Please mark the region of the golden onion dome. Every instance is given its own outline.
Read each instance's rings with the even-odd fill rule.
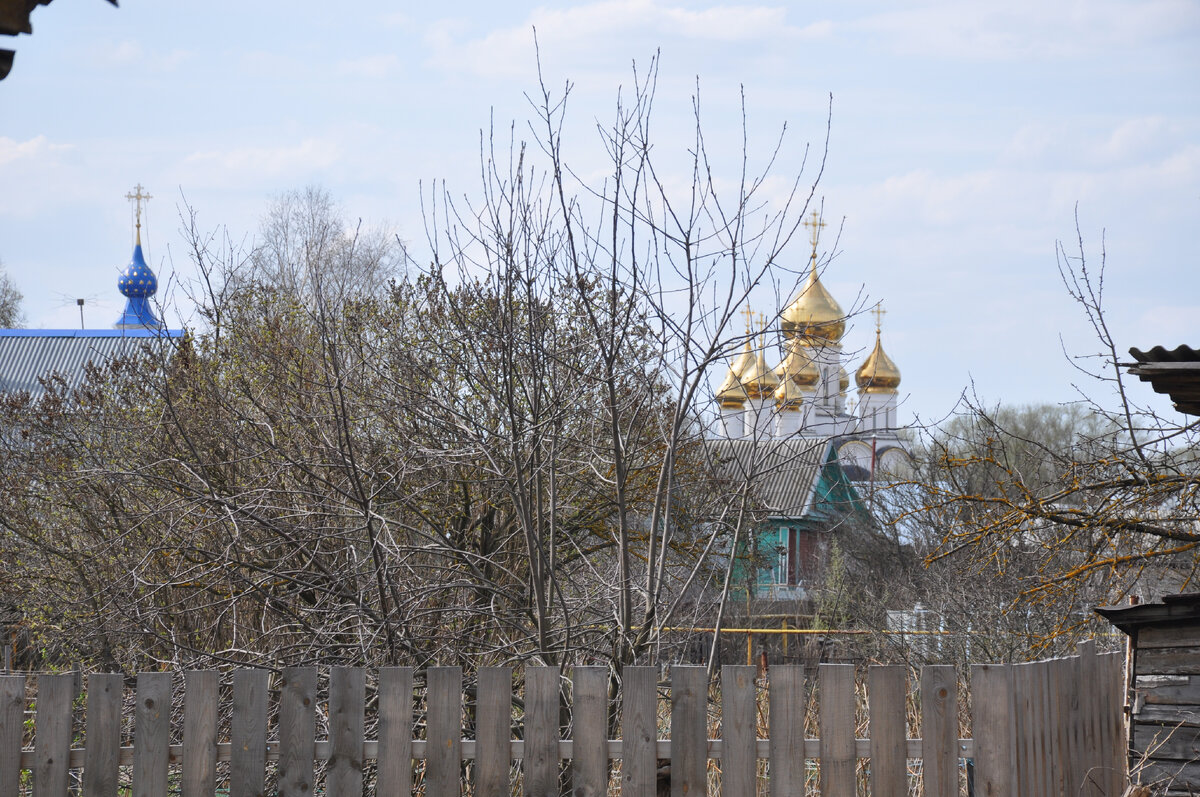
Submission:
[[[779,384],[779,380],[772,368],[768,367],[763,350],[761,346],[754,356],[752,362],[740,376],[741,383],[744,387],[749,398],[754,399],[764,399],[772,397]]]
[[[793,337],[816,339],[822,342],[838,343],[845,332],[845,315],[841,307],[821,282],[817,274],[816,258],[814,253],[808,278],[798,297],[785,309],[781,316],[781,327],[786,334]]]
[[[723,381],[719,387],[716,396],[722,407],[734,408],[743,406],[747,396],[746,390],[741,380],[741,376],[754,361],[754,356],[749,339],[747,339],[744,349],[732,363]]]
[[[873,349],[856,373],[856,382],[861,392],[870,393],[896,393],[901,381],[901,373],[892,359],[886,354],[881,344],[880,333],[877,329],[876,341]]]
[[[780,410],[787,411],[799,411],[806,397],[812,395],[793,379],[782,379],[774,394],[774,398]]]
[[[788,354],[775,370],[777,376],[781,383],[785,381],[793,381],[798,387],[813,388],[820,380],[820,372],[814,361],[812,353],[798,340],[792,339],[787,342]]]

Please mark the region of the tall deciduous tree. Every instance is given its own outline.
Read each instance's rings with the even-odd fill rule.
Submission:
[[[0,263],[0,328],[15,328],[21,326],[24,322],[24,315],[21,305],[23,297],[12,278],[7,272],[1,260]]]
[[[202,326],[170,355],[118,365],[73,396],[59,390],[40,407],[5,404],[5,427],[25,435],[0,492],[0,518],[29,570],[20,599],[76,658],[134,662],[146,656],[178,665],[207,660],[457,663],[468,666],[523,657],[556,664],[602,660],[618,666],[650,657],[671,625],[683,625],[729,595],[719,552],[734,550],[760,516],[750,480],[732,480],[705,442],[712,406],[711,378],[746,340],[736,315],[752,291],[775,288],[792,296],[799,282],[784,253],[813,192],[796,187],[776,206],[762,196],[775,152],[728,184],[717,179],[701,131],[697,96],[695,138],[684,147],[693,183],[681,192],[670,188],[649,137],[654,71],[639,80],[600,137],[609,172],[596,183],[580,180],[565,158],[561,136],[568,99],[543,87],[534,103],[534,141],[484,139],[481,189],[468,200],[446,189],[431,194],[429,260],[409,262],[386,291],[355,269],[332,293],[321,289],[327,263],[353,263],[353,236],[325,223],[332,203],[310,194],[268,219],[276,243],[247,257],[194,233]]]

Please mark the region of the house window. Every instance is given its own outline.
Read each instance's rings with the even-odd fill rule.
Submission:
[[[820,542],[817,533],[795,527],[785,527],[780,529],[780,537],[778,547],[778,563],[776,567],[776,583],[795,586],[810,583],[817,576],[820,557]]]

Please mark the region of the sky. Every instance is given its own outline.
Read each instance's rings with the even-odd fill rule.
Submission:
[[[659,54],[654,136],[665,153],[687,151],[698,85],[706,140],[724,168],[735,169],[742,148],[742,94],[752,162],[762,164],[786,123],[785,142],[772,171],[782,186],[798,171],[807,144],[828,153],[816,196],[842,237],[822,280],[844,307],[884,302],[883,344],[903,372],[901,420],[934,421],[950,412],[965,389],[989,403],[1071,402],[1081,390],[1107,402],[1108,386],[1091,384],[1068,359],[1100,351],[1093,329],[1062,285],[1055,257],[1059,241],[1075,256],[1081,239],[1091,269],[1106,261],[1103,288],[1107,322],[1122,357],[1129,346],[1200,344],[1200,2],[1193,0],[962,0],[763,3],[605,0],[548,4],[447,2],[432,4],[139,0],[59,0],[32,13],[34,33],[3,45],[18,50],[12,73],[0,85],[0,258],[23,294],[28,327],[78,327],[77,298],[85,298],[85,325],[108,328],[121,311],[115,279],[130,257],[133,224],[126,195],[139,183],[152,194],[145,231],[146,256],[174,298],[168,321],[186,324],[186,287],[197,279],[180,227],[181,210],[190,206],[201,226],[249,246],[273,196],[309,185],[324,186],[349,217],[393,230],[418,252],[426,241],[421,198],[442,179],[455,196],[477,191],[481,128],[525,125],[538,81],[534,28],[547,84],[573,83],[565,135],[568,156],[584,171],[604,168],[595,123],[612,119],[618,93]],[[855,317],[845,340],[852,371],[873,341],[873,319]],[[1139,386],[1134,395],[1170,413],[1170,403]],[[802,267],[808,246],[799,240],[791,253]]]

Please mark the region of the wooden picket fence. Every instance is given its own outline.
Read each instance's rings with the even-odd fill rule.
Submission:
[[[88,674],[85,705],[77,705],[79,675],[38,675],[34,713],[24,675],[0,676],[0,795],[105,797],[214,797],[220,765],[231,797],[262,796],[269,785],[282,797],[360,797],[367,791],[380,797],[513,794],[517,776],[523,795],[559,795],[565,782],[581,797],[709,794],[715,783],[722,795],[854,795],[861,785],[877,797],[908,795],[914,782],[930,797],[963,794],[965,759],[973,759],[973,795],[1119,795],[1124,784],[1121,657],[1084,646],[1077,657],[1020,665],[975,665],[971,677],[973,739],[961,739],[956,671],[951,666],[926,666],[921,670],[918,698],[922,739],[907,738],[907,667],[871,666],[867,672],[866,738],[857,738],[855,666],[820,664],[815,684],[806,684],[804,667],[775,665],[763,680],[748,666],[724,666],[717,685],[710,685],[704,667],[670,666],[668,703],[660,708],[660,668],[628,667],[622,673],[619,739],[608,738],[608,670],[600,667],[575,667],[568,680],[553,668],[525,667],[523,701],[515,701],[511,668],[480,669],[472,702],[464,702],[461,670],[436,666],[425,671],[422,700],[413,668],[385,668],[376,673],[369,696],[367,671],[332,667],[323,701],[315,668],[287,668],[274,678],[265,670],[234,670],[228,727],[219,728],[219,672],[185,672],[181,721],[172,726],[172,673],[141,673],[133,693],[132,746],[122,746],[124,675]],[[819,738],[805,738],[805,717],[816,686]],[[569,694],[571,739],[563,739],[561,702]],[[719,735],[710,739],[711,720],[719,713]],[[765,702],[767,738],[760,738]],[[318,714],[326,736],[318,740]],[[463,761],[474,761],[466,778]]]

